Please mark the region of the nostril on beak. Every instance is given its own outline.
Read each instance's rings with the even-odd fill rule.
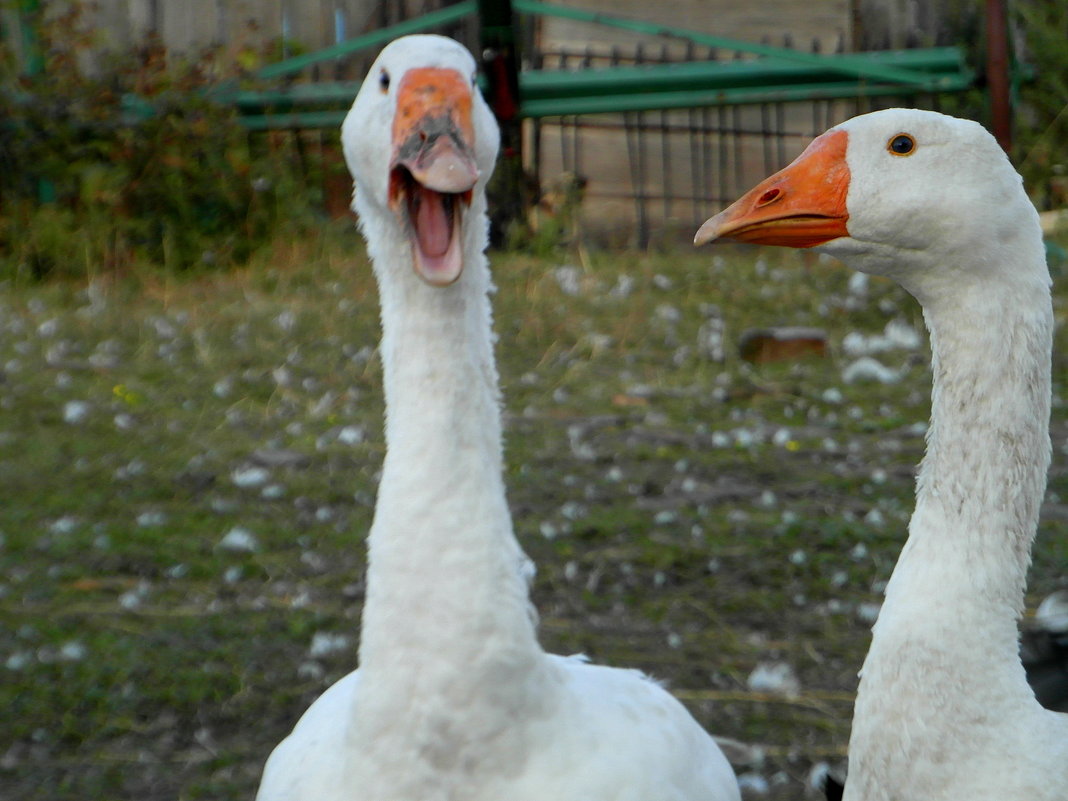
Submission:
[[[777,188],[773,188],[766,191],[761,195],[756,204],[758,207],[767,205],[777,200],[781,194],[781,190]]]

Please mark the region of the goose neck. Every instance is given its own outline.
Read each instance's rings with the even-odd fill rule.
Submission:
[[[426,680],[427,662],[464,673],[472,681],[481,681],[480,664],[492,673],[517,668],[538,653],[523,567],[525,558],[514,536],[502,478],[501,433],[498,381],[493,359],[488,271],[477,240],[467,250],[464,270],[456,284],[446,287],[429,287],[394,261],[389,270],[376,261],[381,295],[383,335],[381,350],[387,408],[386,435],[387,450],[369,543],[368,591],[363,614],[360,654],[363,672],[370,677],[380,668],[388,674],[407,663]],[[411,259],[400,247],[395,257]]]
[[[1052,315],[1047,282],[1037,281],[1031,286],[1014,285],[999,293],[981,287],[959,288],[948,303],[929,303],[923,311],[931,334],[933,381],[931,421],[925,455],[917,479],[917,506],[909,526],[909,537],[890,582],[873,643],[928,640],[931,648],[952,647],[961,655],[971,651],[978,664],[997,670],[1004,665],[1018,666],[1017,621],[1023,609],[1025,580],[1049,463],[1050,362]]]

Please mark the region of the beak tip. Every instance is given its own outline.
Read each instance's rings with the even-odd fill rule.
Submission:
[[[719,237],[719,221],[717,216],[708,220],[699,228],[694,237],[693,243],[696,248],[714,241]]]

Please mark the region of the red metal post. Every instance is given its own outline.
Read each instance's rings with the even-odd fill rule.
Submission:
[[[520,103],[518,73],[520,60],[511,0],[479,0],[481,63],[487,79],[486,98],[498,121],[501,135],[501,146],[497,167],[487,189],[491,199],[490,228],[491,242],[495,245],[503,244],[513,221],[521,221],[525,215],[527,204],[522,156],[522,126],[519,114]]]
[[[1007,17],[1005,0],[985,0],[987,46],[987,83],[990,101],[992,128],[996,139],[1006,152],[1010,152],[1012,144],[1012,118],[1009,50],[1007,27]]]

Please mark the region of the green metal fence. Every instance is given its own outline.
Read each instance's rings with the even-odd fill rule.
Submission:
[[[947,47],[860,54],[818,54],[620,18],[528,0],[512,0],[514,10],[531,18],[543,15],[607,25],[653,37],[668,37],[707,47],[756,56],[748,61],[707,60],[654,66],[623,66],[573,71],[525,70],[519,74],[519,116],[531,118],[745,104],[964,91],[975,82],[960,49]],[[222,88],[213,93],[217,100],[238,106],[243,124],[252,129],[329,127],[339,125],[359,83],[335,82],[249,90]],[[296,75],[317,64],[370,51],[399,36],[434,29],[459,21],[477,12],[476,0],[465,0],[447,8],[319,50],[273,64],[258,71],[253,77],[261,82]]]
[[[869,106],[897,99],[912,105],[935,105],[941,95],[969,89],[976,79],[960,48],[945,47],[860,53],[820,53],[751,42],[529,0],[463,0],[436,11],[263,67],[243,81],[223,83],[207,91],[212,100],[235,107],[240,121],[250,132],[277,130],[337,130],[360,85],[358,81],[309,81],[316,68],[356,59],[365,64],[387,41],[413,32],[475,30],[467,22],[477,14],[516,19],[515,41],[527,41],[526,68],[516,75],[518,117],[527,121],[523,143],[527,169],[543,181],[565,171],[586,185],[591,196],[633,204],[619,226],[637,233],[637,244],[646,244],[658,219],[689,223],[746,187],[753,177],[779,167],[815,132]],[[648,43],[685,43],[686,56],[669,56],[667,46],[641,45],[628,52],[541,53],[530,47],[532,27],[549,16],[577,23],[605,25],[647,37]],[[21,0],[24,67],[29,74],[42,67],[29,21],[37,10],[38,0]],[[123,110],[131,121],[156,113],[151,100],[132,95],[123,98]],[[618,153],[606,178],[596,156],[614,147]],[[483,53],[482,42],[467,42],[474,52]],[[680,176],[678,163],[690,164]]]

